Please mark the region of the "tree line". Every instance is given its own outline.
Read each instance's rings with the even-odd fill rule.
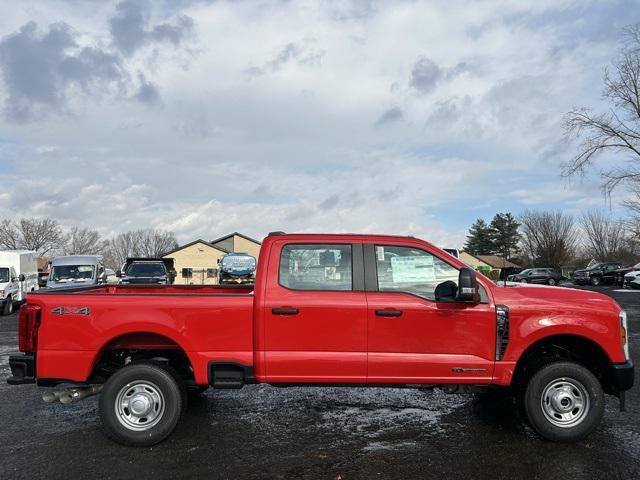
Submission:
[[[477,219],[469,230],[464,249],[473,255],[499,255],[520,265],[558,268],[566,265],[583,266],[592,259],[599,261],[619,261],[629,263],[636,260],[640,253],[637,233],[629,222],[614,219],[603,210],[591,210],[577,217],[561,211],[535,211],[527,210],[517,217],[509,213],[497,213],[489,224],[483,219]]]
[[[18,220],[6,219],[0,220],[0,249],[17,250],[21,249],[36,251],[40,257],[60,255],[102,255],[106,266],[113,269],[119,269],[128,257],[159,257],[178,246],[175,233],[161,229],[142,229],[121,233],[109,238],[103,238],[97,230],[79,227],[64,228],[58,221],[48,218],[22,218]]]

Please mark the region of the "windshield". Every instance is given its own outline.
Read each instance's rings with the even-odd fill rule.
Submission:
[[[599,264],[594,265],[591,267],[589,267],[590,270],[603,268],[605,264],[601,263],[597,263]]]
[[[154,263],[148,262],[143,263],[134,263],[129,266],[126,271],[126,276],[139,277],[151,277],[166,276],[166,270],[164,264],[159,262]]]
[[[10,281],[10,275],[9,268],[0,268],[0,282],[5,283]]]
[[[526,269],[522,271],[518,274],[521,275],[525,275],[532,271],[532,269]]]
[[[256,265],[256,259],[251,256],[247,256],[233,255],[223,257],[222,262],[222,268],[225,270],[254,270]]]
[[[50,279],[56,282],[83,281],[87,281],[93,279],[94,276],[95,266],[91,265],[62,265],[58,266],[53,266]]]

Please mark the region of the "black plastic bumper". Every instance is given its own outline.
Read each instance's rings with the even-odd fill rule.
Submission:
[[[609,389],[615,392],[622,392],[631,389],[634,383],[634,364],[630,361],[622,363],[611,364],[607,376],[606,382]]]
[[[23,355],[13,355],[9,357],[9,363],[12,375],[7,379],[7,383],[11,385],[31,384],[36,382],[35,375],[35,354],[25,354]]]

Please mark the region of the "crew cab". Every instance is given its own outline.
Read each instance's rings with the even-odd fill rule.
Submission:
[[[99,393],[99,412],[106,435],[127,446],[150,446],[165,439],[177,424],[191,389],[232,389],[256,382],[281,386],[314,385],[348,385],[378,387],[442,388],[446,392],[474,392],[480,389],[498,388],[518,392],[530,424],[542,437],[556,441],[578,441],[595,429],[603,417],[605,393],[618,396],[623,410],[625,391],[633,386],[634,370],[629,358],[626,314],[613,299],[595,292],[519,284],[497,285],[430,243],[411,237],[368,235],[283,234],[277,231],[263,240],[254,286],[109,285],[32,293],[19,313],[19,354],[10,357],[10,384],[36,383],[43,387],[72,384],[60,390],[45,390],[45,401],[68,403]]]

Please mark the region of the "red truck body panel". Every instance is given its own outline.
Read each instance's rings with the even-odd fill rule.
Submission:
[[[610,298],[600,294],[557,287],[497,286],[480,274],[477,279],[486,296],[484,303],[435,302],[409,293],[372,291],[364,288],[353,291],[307,291],[287,289],[279,283],[281,250],[287,244],[347,244],[360,249],[372,244],[408,247],[426,251],[458,269],[466,265],[430,244],[414,238],[365,235],[300,235],[269,236],[263,243],[258,264],[255,289],[200,286],[104,286],[73,292],[44,292],[30,294],[27,301],[42,308],[36,357],[36,374],[39,379],[62,379],[79,382],[87,381],[106,348],[180,348],[188,357],[197,385],[209,384],[209,362],[230,362],[251,368],[256,381],[274,383],[444,384],[510,384],[518,360],[534,342],[553,335],[577,335],[598,344],[611,362],[624,362],[618,318],[620,307]],[[510,315],[509,343],[502,359],[496,362],[496,305],[507,305]],[[380,309],[402,310],[402,316],[387,318],[375,314]],[[273,309],[298,309],[295,315],[273,313]]]

